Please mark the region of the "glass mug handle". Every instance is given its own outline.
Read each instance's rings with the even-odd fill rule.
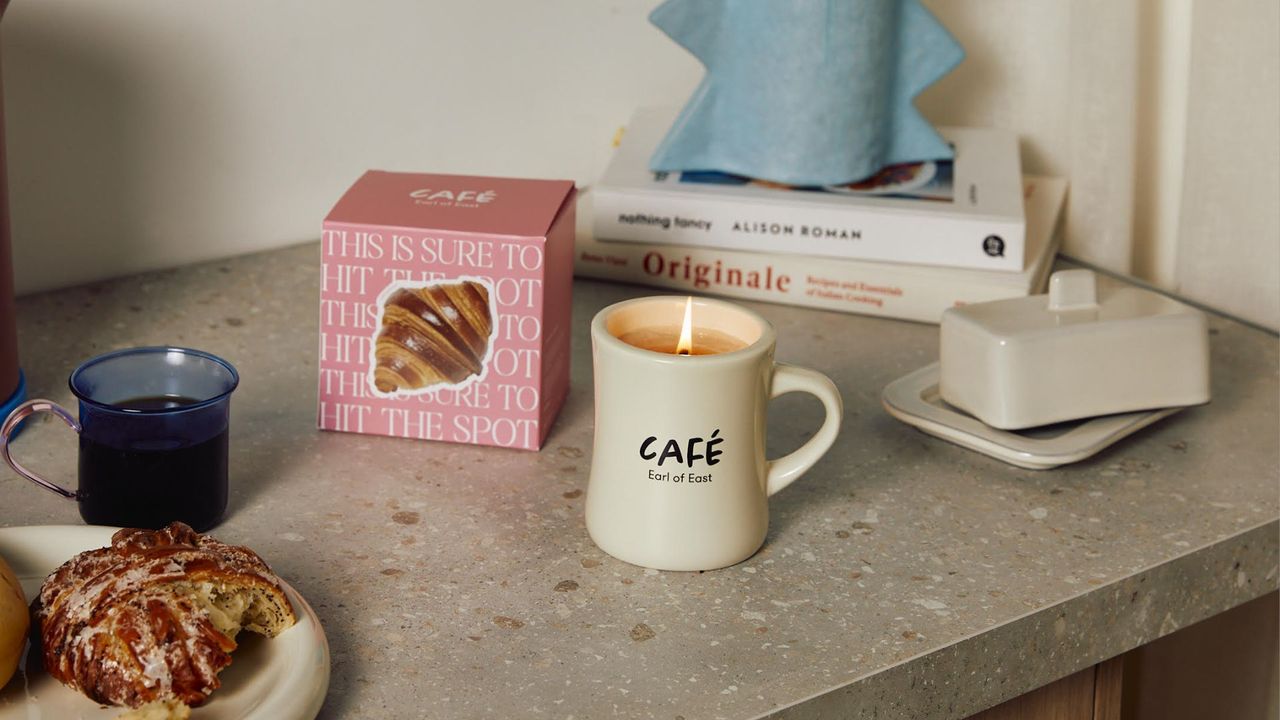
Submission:
[[[10,439],[21,422],[37,412],[49,412],[61,418],[65,423],[79,434],[82,427],[68,411],[52,401],[43,399],[32,399],[18,406],[10,413],[0,428],[0,456],[15,472],[29,480],[65,498],[76,499],[76,493],[68,490],[29,471],[11,456]]]
[[[796,480],[819,460],[831,447],[838,436],[843,413],[841,396],[837,388],[829,378],[819,372],[782,363],[775,363],[770,394],[771,399],[792,392],[804,392],[814,395],[822,402],[826,413],[823,424],[815,434],[799,448],[786,456],[769,462],[766,478],[766,493],[771,496]]]

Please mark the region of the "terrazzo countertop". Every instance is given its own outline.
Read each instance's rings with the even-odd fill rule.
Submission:
[[[588,282],[575,285],[572,393],[543,451],[536,453],[316,431],[318,245],[309,245],[23,298],[19,302],[21,348],[32,394],[70,403],[65,377],[80,360],[115,347],[168,343],[199,347],[231,359],[244,378],[233,399],[231,514],[214,534],[256,548],[318,610],[332,649],[333,673],[323,718],[451,717],[662,718],[963,717],[1276,589],[1280,516],[1277,338],[1222,318],[1212,318],[1213,403],[1171,417],[1083,463],[1051,471],[1023,471],[924,435],[886,415],[878,398],[885,384],[937,358],[937,327],[779,306],[751,305],[778,327],[778,356],[828,373],[845,395],[844,427],[836,447],[808,475],[771,499],[772,526],[762,551],[735,567],[708,573],[656,572],[624,564],[598,551],[585,532],[583,510],[593,434],[589,319],[600,307],[651,290]],[[0,525],[80,523],[75,506],[5,471],[0,474]],[[15,441],[15,454],[55,479],[74,477],[75,436],[44,421]],[[789,396],[771,405],[770,456],[797,447],[820,422],[822,409],[812,398]]]

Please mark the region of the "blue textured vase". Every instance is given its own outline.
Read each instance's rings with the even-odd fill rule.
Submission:
[[[795,185],[836,185],[860,180],[891,164],[952,158],[951,149],[911,103],[916,95],[955,67],[965,57],[961,46],[918,0],[791,0],[783,3],[748,0],[669,0],[653,11],[649,20],[701,60],[708,71],[649,163],[653,171],[717,171]]]

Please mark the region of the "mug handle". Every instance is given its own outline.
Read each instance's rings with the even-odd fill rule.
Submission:
[[[11,456],[10,440],[20,423],[30,416],[38,412],[49,412],[59,417],[78,434],[81,430],[81,426],[69,412],[54,402],[43,399],[34,399],[25,402],[15,408],[0,427],[0,457],[18,474],[65,498],[76,499],[76,493],[68,490],[29,471]]]
[[[782,363],[775,363],[770,398],[793,392],[806,392],[815,396],[823,403],[826,413],[824,421],[817,433],[791,454],[769,462],[766,477],[766,494],[771,496],[793,482],[816,463],[831,448],[838,435],[843,414],[841,394],[831,380],[819,372]]]

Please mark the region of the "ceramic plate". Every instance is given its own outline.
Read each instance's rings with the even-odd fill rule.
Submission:
[[[312,608],[286,583],[285,588],[299,618],[296,624],[271,641],[251,633],[241,634],[241,645],[233,654],[233,663],[220,674],[222,685],[204,706],[192,710],[192,720],[312,720],[318,713],[326,693],[329,674],[329,653],[324,633]],[[48,573],[79,552],[109,545],[114,528],[91,526],[38,526],[0,529],[0,553],[14,569],[30,602]],[[0,691],[0,720],[93,720],[117,717],[124,708],[105,708],[61,684],[40,670],[27,675],[22,669]]]
[[[1123,438],[1182,409],[1178,407],[1111,415],[1016,432],[995,429],[945,403],[939,395],[939,365],[934,363],[889,384],[882,393],[882,404],[892,416],[929,434],[1020,467],[1031,469],[1047,469],[1085,459]]]

